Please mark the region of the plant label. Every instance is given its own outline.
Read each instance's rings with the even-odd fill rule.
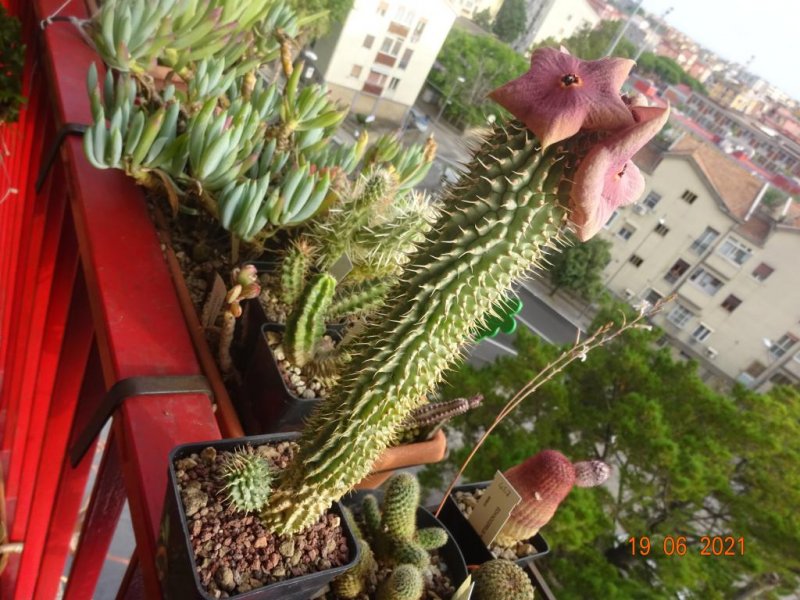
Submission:
[[[451,600],[468,600],[471,598],[474,585],[472,578],[469,573],[466,578],[456,591],[451,598]]]
[[[347,254],[343,254],[329,269],[329,273],[337,279],[337,283],[342,281],[349,273],[354,268],[351,260]]]
[[[506,522],[515,506],[520,503],[521,497],[499,470],[491,483],[486,489],[468,520],[487,546],[491,544]]]

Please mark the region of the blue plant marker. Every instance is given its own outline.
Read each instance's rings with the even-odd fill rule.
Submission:
[[[517,325],[516,316],[521,312],[523,305],[520,299],[516,298],[508,298],[503,300],[495,306],[492,316],[488,317],[483,325],[476,334],[475,341],[480,341],[486,338],[494,337],[501,332],[508,334],[513,333],[516,329]]]

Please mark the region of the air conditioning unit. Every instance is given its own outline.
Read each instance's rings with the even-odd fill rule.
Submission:
[[[706,355],[709,359],[713,360],[717,357],[718,353],[716,349],[712,347],[708,347],[706,350]]]
[[[649,211],[648,207],[644,205],[640,204],[636,204],[634,205],[633,206],[633,210],[636,214],[640,215],[644,215],[648,213]]]
[[[636,295],[634,291],[628,288],[627,287],[624,291],[625,298],[629,300],[633,298]]]

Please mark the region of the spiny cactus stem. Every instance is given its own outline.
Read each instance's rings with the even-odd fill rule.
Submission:
[[[475,161],[450,200],[451,214],[442,216],[410,260],[405,280],[391,291],[392,307],[369,323],[331,399],[313,414],[300,441],[300,450],[291,465],[282,474],[280,483],[263,515],[268,526],[279,533],[294,533],[310,525],[334,500],[341,497],[368,472],[383,450],[392,442],[400,425],[419,403],[419,399],[441,380],[443,372],[460,356],[460,347],[468,342],[484,315],[540,258],[545,248],[555,246],[568,211],[559,199],[569,192],[575,161],[563,160],[575,149],[583,151],[583,138],[569,140],[573,147],[553,146],[542,152],[533,136],[518,122],[505,129],[497,127],[478,153],[486,159],[494,154],[488,170]]]

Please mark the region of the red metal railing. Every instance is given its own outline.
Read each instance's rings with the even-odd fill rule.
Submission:
[[[22,19],[27,56],[23,85],[28,101],[17,124],[0,126],[0,275],[0,449],[5,485],[9,539],[24,543],[22,554],[12,556],[0,579],[0,598],[22,600],[55,598],[67,558],[95,447],[73,469],[66,452],[99,406],[107,390],[117,381],[134,376],[193,375],[200,372],[155,231],[148,217],[141,192],[118,171],[96,171],[84,159],[79,135],[66,135],[39,192],[35,186],[37,176],[60,131],[69,123],[89,123],[90,114],[85,87],[86,72],[96,57],[71,23],[56,20],[43,29],[39,23],[62,6],[64,0],[0,0]],[[119,598],[157,598],[159,593],[153,560],[166,481],[167,453],[179,443],[220,437],[208,396],[196,393],[130,397],[116,413],[75,552],[65,597],[71,600],[91,598],[125,499],[130,506],[137,548],[120,591]],[[58,15],[86,18],[86,9],[81,0],[73,0]]]

